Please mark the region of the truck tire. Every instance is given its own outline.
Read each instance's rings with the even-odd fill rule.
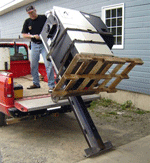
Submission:
[[[6,118],[4,113],[0,112],[0,127],[3,126],[7,125],[6,124]]]

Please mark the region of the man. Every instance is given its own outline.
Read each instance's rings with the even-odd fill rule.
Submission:
[[[31,72],[33,79],[33,85],[32,85],[26,88],[29,89],[31,89],[40,88],[40,84],[38,71],[38,67],[39,63],[38,63],[40,58],[40,54],[42,54],[44,62],[46,69],[48,79],[49,93],[51,93],[55,85],[54,82],[54,74],[52,66],[52,64],[49,60],[48,62],[46,58],[47,53],[43,44],[39,36],[45,23],[47,18],[46,17],[45,15],[38,15],[35,8],[31,5],[26,8],[26,12],[28,13],[29,17],[29,18],[25,20],[22,31],[22,34],[23,38],[27,38],[31,39],[31,65],[30,63],[31,68]]]

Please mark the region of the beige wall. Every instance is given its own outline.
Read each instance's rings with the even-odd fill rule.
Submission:
[[[131,100],[134,106],[147,111],[150,111],[150,95],[148,95],[137,93],[126,91],[119,90],[115,93],[111,93],[101,92],[100,94],[103,99],[104,97],[107,98],[111,99],[119,103],[123,103],[127,101],[127,100]]]

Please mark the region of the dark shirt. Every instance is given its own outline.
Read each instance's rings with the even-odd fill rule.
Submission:
[[[45,23],[47,18],[45,15],[38,15],[38,16],[37,18],[33,20],[30,18],[26,19],[23,26],[21,34],[22,33],[27,33],[27,34],[29,33],[33,35],[38,35],[40,34]],[[42,43],[42,41],[40,40],[38,40],[34,38],[32,38],[31,41],[33,41],[35,43]]]

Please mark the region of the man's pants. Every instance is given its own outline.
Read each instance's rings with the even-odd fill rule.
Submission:
[[[54,72],[52,67],[52,63],[46,59],[47,53],[43,44],[36,44],[32,42],[31,45],[31,55],[30,53],[31,62],[30,66],[31,68],[31,72],[33,79],[33,83],[38,86],[40,85],[39,76],[38,70],[39,64],[40,54],[42,55],[46,69],[48,81],[48,85],[49,87],[53,87],[55,86],[54,81]]]

